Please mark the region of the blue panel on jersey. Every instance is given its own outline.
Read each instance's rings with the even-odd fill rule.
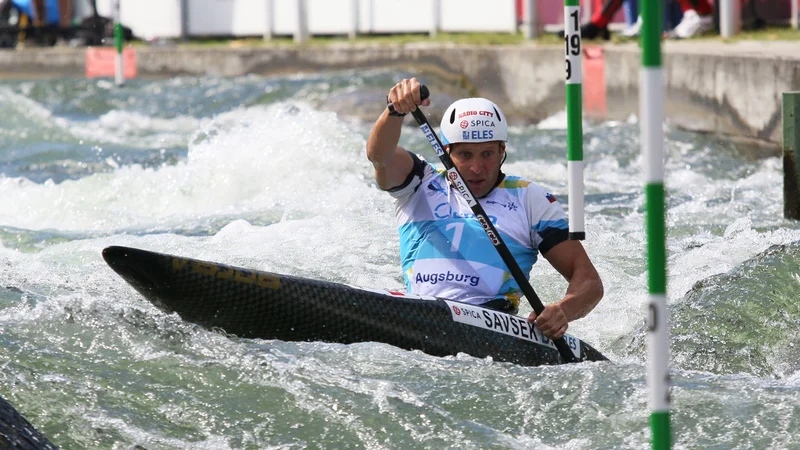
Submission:
[[[400,252],[402,256],[402,263],[404,271],[408,269],[415,260],[441,258],[473,261],[478,263],[492,266],[503,270],[507,270],[505,263],[489,240],[484,230],[475,219],[452,218],[433,221],[422,221],[410,223],[400,227]],[[515,258],[524,273],[528,273],[537,259],[537,252],[519,244],[513,239],[501,232],[501,237]]]

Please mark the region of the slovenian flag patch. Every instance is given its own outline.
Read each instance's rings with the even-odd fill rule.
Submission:
[[[550,203],[556,202],[557,200],[552,194],[548,193],[546,193],[546,197]]]

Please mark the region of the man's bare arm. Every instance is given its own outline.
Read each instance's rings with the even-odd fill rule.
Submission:
[[[406,150],[398,145],[402,129],[403,117],[390,115],[387,107],[376,121],[368,139],[366,153],[375,168],[375,177],[378,184],[382,189],[390,189],[401,185],[406,179],[413,168],[413,160]],[[396,112],[402,114],[406,114],[416,109],[418,105],[430,105],[430,100],[421,101],[420,94],[421,83],[415,78],[402,80],[391,89],[387,97]]]

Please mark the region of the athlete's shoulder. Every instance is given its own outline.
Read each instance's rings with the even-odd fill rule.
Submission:
[[[419,163],[424,169],[424,178],[439,177],[444,177],[446,172],[444,169],[438,169],[435,165],[430,162],[423,156],[419,154],[413,154],[416,160],[414,164]]]
[[[446,172],[438,169],[421,155],[415,153],[409,152],[414,162],[412,171],[403,186],[401,186],[402,191],[392,196],[399,198],[404,198],[408,201],[420,198],[421,192],[432,193],[430,191],[441,192],[447,195],[447,191]]]
[[[527,188],[533,184],[535,187],[535,183],[522,177],[516,176],[505,175],[503,179],[497,186],[498,189],[523,189]]]
[[[501,183],[497,187],[501,189],[505,189],[518,197],[524,196],[535,202],[550,203],[557,203],[556,197],[550,193],[548,189],[530,180],[523,177],[506,175]]]
[[[527,195],[528,196],[532,195],[536,197],[542,197],[547,193],[547,189],[543,187],[535,182],[523,177],[506,175],[502,181],[497,186],[498,189],[504,189],[512,192],[517,196]]]

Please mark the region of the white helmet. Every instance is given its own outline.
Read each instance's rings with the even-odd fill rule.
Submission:
[[[467,98],[456,101],[448,107],[443,117],[440,128],[443,145],[465,142],[478,143],[492,141],[508,141],[508,131],[506,119],[496,104],[484,98]]]

